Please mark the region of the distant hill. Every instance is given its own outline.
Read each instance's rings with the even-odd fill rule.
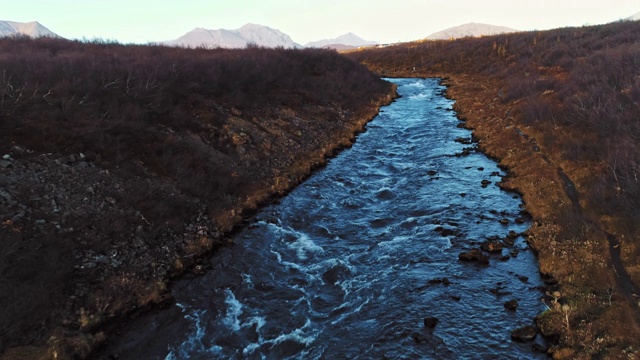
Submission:
[[[331,44],[321,47],[324,49],[331,49],[336,50],[340,52],[342,51],[346,51],[355,50],[359,48],[358,46],[347,45],[341,44]]]
[[[369,41],[365,40],[358,36],[350,32],[333,39],[326,39],[307,43],[304,47],[327,48],[332,48],[342,50],[347,46],[351,48],[370,45],[376,45],[379,43],[375,41]]]
[[[0,20],[0,37],[20,35],[26,35],[32,37],[41,37],[45,36],[52,37],[56,37],[60,38],[60,36],[51,31],[40,23],[36,21],[24,23],[20,22],[8,21],[4,21]]]
[[[468,23],[443,30],[430,35],[425,39],[432,40],[441,40],[454,39],[468,37],[476,37],[490,35],[495,35],[505,33],[517,32],[518,30],[506,27],[477,23]]]
[[[626,20],[633,21],[640,20],[640,12],[637,13],[625,19]]]
[[[249,44],[253,44],[265,47],[273,48],[277,47],[292,48],[297,48],[301,46],[296,43],[286,34],[276,29],[261,25],[251,24],[247,24],[240,28],[235,30],[230,30],[222,29],[212,30],[201,28],[197,28],[174,40],[164,42],[164,44],[174,46],[197,47],[202,46],[210,48],[220,47],[223,48],[244,48]]]

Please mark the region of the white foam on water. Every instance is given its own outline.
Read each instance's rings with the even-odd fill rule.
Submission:
[[[325,250],[320,246],[319,246],[306,234],[290,228],[284,228],[275,224],[269,224],[271,229],[278,233],[295,238],[295,241],[289,242],[287,243],[287,247],[295,251],[298,259],[303,261],[308,259],[310,253],[321,253]],[[280,263],[283,263],[281,257],[278,258]]]
[[[242,353],[245,355],[253,354],[257,349],[259,349],[262,344],[261,342],[256,342],[258,343],[251,343],[244,348]],[[261,358],[265,358],[264,356]]]
[[[368,277],[363,275],[352,278],[340,281],[336,284],[341,287],[345,294],[345,297],[349,296],[352,292],[356,292],[369,287],[373,284]]]
[[[318,336],[320,332],[319,330],[312,331],[308,334],[304,333],[306,332],[305,328],[310,328],[311,322],[308,318],[307,321],[301,328],[298,328],[287,334],[281,334],[273,340],[264,341],[270,344],[275,345],[279,344],[288,340],[292,340],[301,344],[308,346],[314,342]]]
[[[307,269],[303,266],[299,264],[283,260],[282,256],[283,255],[276,251],[271,250],[271,254],[272,253],[276,256],[278,263],[279,263],[284,266],[294,269],[298,270],[303,273],[305,273]]]
[[[413,88],[419,88],[421,89],[426,88],[426,85],[420,80],[417,81],[403,86]]]
[[[297,256],[299,260],[307,260],[310,253],[321,253],[325,250],[320,246],[319,246],[306,234],[298,232],[297,240],[286,245],[291,249],[295,250]]]
[[[426,99],[431,97],[427,94],[421,93],[420,94],[412,95],[408,97],[409,99],[414,100],[421,100]]]
[[[362,309],[362,308],[370,302],[370,298],[368,297],[356,307],[354,307],[349,311],[342,314],[335,320],[331,322],[331,325],[335,325],[341,322],[348,317],[354,314],[359,314]],[[351,306],[355,305],[353,301],[348,305]],[[362,298],[358,298],[359,301]]]
[[[243,282],[244,283],[251,286],[252,285],[253,285],[251,277],[249,274],[242,274]]]
[[[261,335],[257,342],[251,343],[244,348],[242,353],[246,356],[249,355],[258,355],[254,353],[264,345],[269,345],[272,347],[287,341],[293,341],[308,346],[313,343],[321,332],[321,330],[311,328],[311,320],[307,319],[306,323],[301,327],[294,330],[288,333],[278,335],[275,339],[263,339]],[[266,359],[267,357],[263,354],[259,354],[261,358]],[[265,321],[261,317],[258,321]],[[259,322],[258,330],[261,326]],[[173,359],[165,359],[168,360],[175,360]]]
[[[244,328],[253,326],[255,323],[256,327],[256,333],[260,334],[260,330],[266,323],[266,319],[263,317],[258,316],[250,318],[241,326]],[[251,343],[243,349],[243,355],[247,355],[253,353],[262,346],[263,342],[262,336],[259,334],[259,338],[257,342]]]
[[[241,327],[239,318],[243,312],[242,308],[243,308],[242,304],[237,300],[234,294],[230,289],[226,289],[225,292],[226,295],[225,302],[228,306],[226,315],[224,319],[222,320],[224,324],[228,325],[231,330],[235,331],[239,331]]]
[[[176,349],[171,350],[164,360],[175,360],[189,358],[189,354],[199,350],[205,350],[203,340],[206,330],[202,323],[203,318],[207,314],[206,310],[194,310],[193,312],[184,316],[185,319],[189,320],[193,324],[194,330],[192,334]],[[177,306],[181,308],[183,313],[187,311],[187,309],[185,305],[178,303]]]
[[[255,317],[248,318],[247,321],[242,324],[242,328],[250,327],[255,324],[256,326],[256,331],[259,332],[262,327],[266,324],[266,320],[264,317],[258,316],[253,316]]]
[[[395,249],[404,246],[405,243],[409,240],[410,240],[409,237],[405,236],[397,236],[392,239],[393,240],[383,241],[379,243],[378,242],[378,247],[386,248],[391,249]]]

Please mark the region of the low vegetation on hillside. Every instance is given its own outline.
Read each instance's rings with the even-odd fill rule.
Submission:
[[[522,192],[528,209],[536,222],[529,232],[529,243],[538,251],[541,271],[548,278],[547,303],[550,309],[539,317],[538,324],[555,345],[551,349],[557,357],[598,358],[640,356],[640,321],[638,290],[640,277],[640,22],[618,22],[607,25],[528,32],[450,41],[429,41],[409,43],[385,48],[354,52],[348,55],[384,76],[437,76],[447,78],[461,118],[481,139],[480,146],[512,171],[502,185]]]
[[[208,263],[201,256],[225,242],[224,235],[261,203],[292,188],[338,148],[348,145],[383,103],[389,102],[395,89],[363,66],[332,51],[250,48],[239,50],[217,49],[187,49],[156,46],[128,46],[112,43],[83,43],[56,39],[0,38],[0,284],[0,354],[9,359],[76,356],[85,357],[106,337],[103,331],[116,320],[146,306],[167,301],[167,282],[185,271],[203,272]]]

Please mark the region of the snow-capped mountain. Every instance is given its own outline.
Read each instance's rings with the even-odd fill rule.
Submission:
[[[518,30],[506,27],[477,23],[469,23],[449,28],[429,35],[426,39],[431,40],[444,40],[468,37],[475,37],[500,34],[504,33],[517,32]]]
[[[253,44],[266,47],[273,47],[296,48],[301,46],[295,43],[289,36],[276,29],[265,26],[253,24],[247,24],[240,28],[235,30],[216,29],[218,30],[210,30],[202,28],[197,28],[174,40],[164,42],[164,44],[175,46],[196,47],[202,46],[209,48],[214,48],[218,47],[225,48],[244,48],[249,44]]]
[[[21,35],[26,35],[32,37],[61,37],[54,33],[36,21],[26,23],[9,21],[4,21],[0,20],[0,37],[8,36]]]
[[[341,47],[338,45],[345,45],[351,47],[355,47],[371,45],[377,45],[379,42],[365,40],[354,34],[350,32],[333,39],[328,39],[311,42],[307,43],[304,47],[314,47],[318,48],[325,47]]]

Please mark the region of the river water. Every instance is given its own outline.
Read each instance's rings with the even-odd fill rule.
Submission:
[[[173,289],[178,303],[169,315],[149,321],[134,332],[147,334],[148,340],[138,340],[129,349],[136,358],[183,359],[418,359],[488,358],[513,359],[545,358],[531,351],[531,345],[511,341],[510,330],[532,323],[532,318],[543,310],[540,289],[542,285],[534,255],[521,236],[499,253],[489,254],[489,265],[459,261],[458,253],[479,247],[484,240],[525,231],[530,223],[522,223],[521,200],[517,195],[500,190],[496,184],[504,174],[493,161],[473,148],[470,131],[457,127],[459,122],[437,79],[394,79],[401,97],[387,107],[368,125],[353,147],[342,152],[322,169],[276,204],[264,208],[249,227],[237,234],[234,245],[223,249],[211,259],[213,269],[203,276],[179,282]],[[439,323],[432,330],[423,324],[426,317],[436,317]],[[515,311],[505,309],[504,302],[517,298],[519,306]],[[121,357],[127,359],[125,346]]]

